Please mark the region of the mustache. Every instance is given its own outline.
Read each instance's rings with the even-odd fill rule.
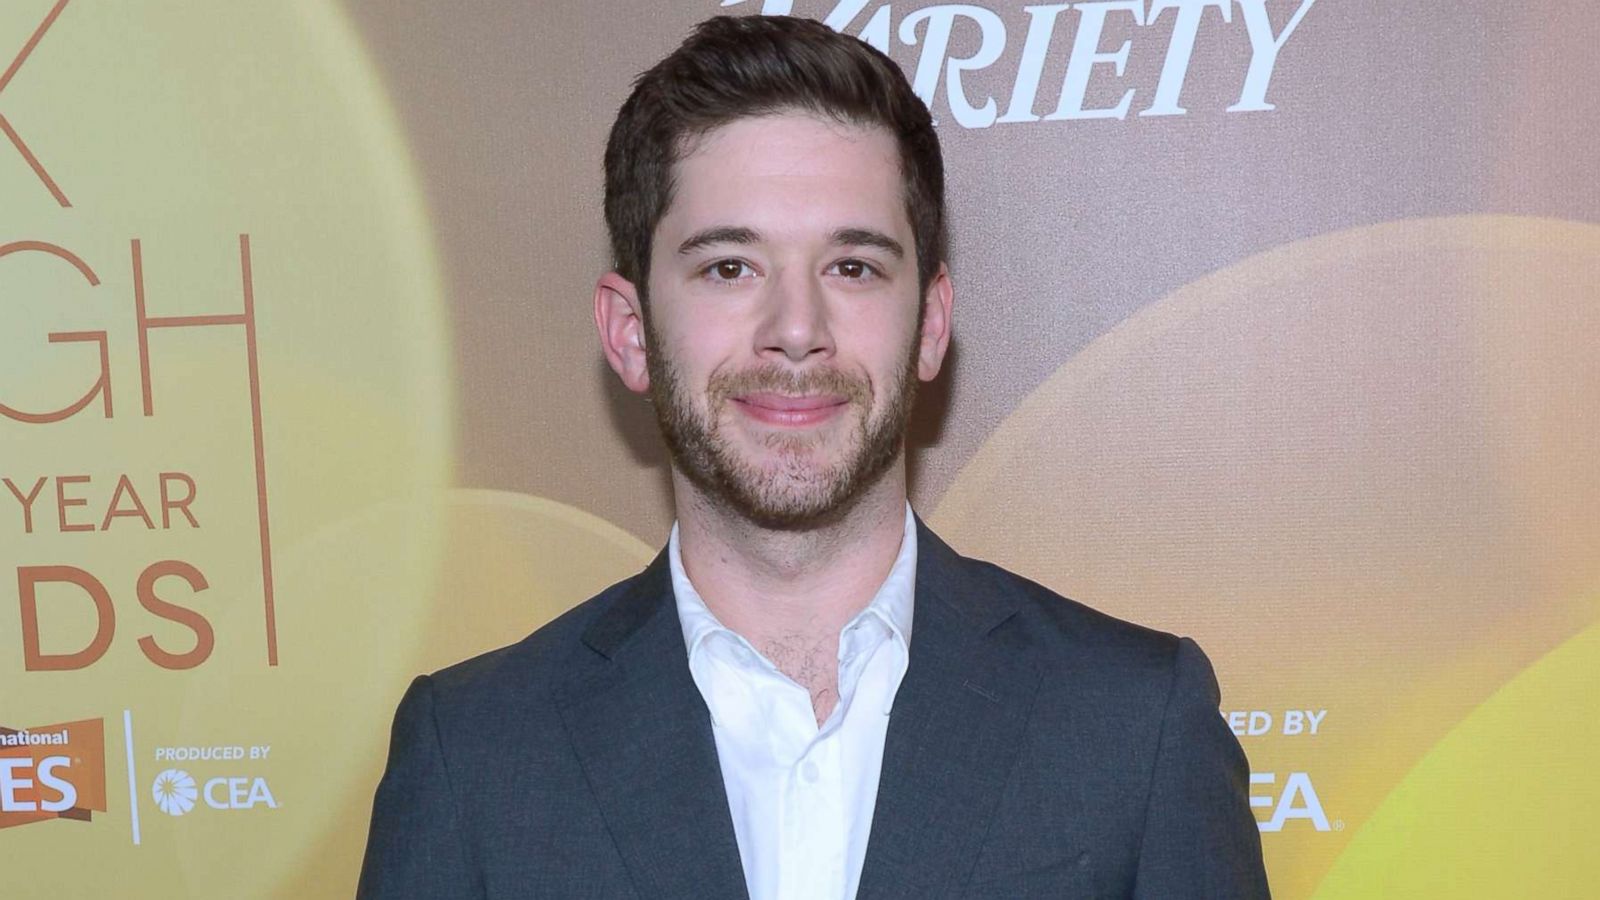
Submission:
[[[818,369],[801,372],[774,365],[770,365],[714,375],[709,381],[708,394],[714,410],[732,397],[753,393],[776,393],[788,395],[837,395],[843,397],[851,404],[870,405],[872,393],[870,383],[864,378],[849,375],[836,369]]]

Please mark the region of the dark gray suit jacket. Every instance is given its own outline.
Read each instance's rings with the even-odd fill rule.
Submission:
[[[1218,690],[1209,662],[1193,642],[1107,617],[987,563],[961,558],[920,523],[910,665],[893,705],[859,898],[1267,898],[1257,825],[1247,805],[1247,762],[1218,711]],[[745,898],[746,891],[707,709],[691,679],[664,552],[643,572],[573,609],[517,644],[414,681],[396,713],[386,773],[377,791],[360,888],[361,897],[694,898]]]

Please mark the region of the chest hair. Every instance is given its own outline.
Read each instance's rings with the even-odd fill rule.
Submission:
[[[762,641],[756,648],[785,675],[808,691],[818,726],[826,721],[838,702],[838,641],[836,636],[819,641],[799,634],[789,634]]]

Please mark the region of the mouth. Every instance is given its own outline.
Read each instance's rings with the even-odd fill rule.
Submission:
[[[836,394],[787,395],[767,392],[755,392],[731,398],[735,406],[749,417],[765,424],[782,427],[806,427],[820,424],[838,415],[849,403],[849,398]]]

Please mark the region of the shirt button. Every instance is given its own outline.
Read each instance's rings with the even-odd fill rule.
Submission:
[[[808,760],[802,765],[802,775],[805,781],[809,783],[814,783],[820,778],[820,773],[818,765],[814,761]]]

